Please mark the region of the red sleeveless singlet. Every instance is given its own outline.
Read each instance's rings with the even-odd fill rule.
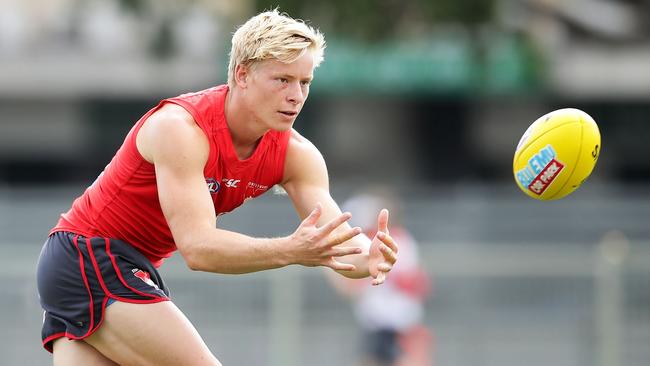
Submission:
[[[210,147],[209,157],[204,169],[204,176],[217,214],[229,212],[239,206],[246,200],[260,195],[282,180],[286,153],[290,132],[268,131],[262,138],[252,156],[244,160],[238,160],[225,118],[224,107],[228,86],[222,85],[201,91],[163,100],[140,119],[127,135],[123,144],[98,178],[73,204],[69,211],[61,215],[60,220],[50,232],[67,231],[90,237],[99,236],[120,239],[129,243],[141,252],[157,267],[177,249],[159,202],[154,167],[141,156],[136,147],[137,133],[148,117],[166,103],[175,103],[187,110],[209,139]]]

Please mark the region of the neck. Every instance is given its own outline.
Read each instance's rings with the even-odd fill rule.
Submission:
[[[233,145],[237,154],[240,159],[244,159],[251,156],[266,130],[258,127],[255,121],[255,117],[242,98],[239,90],[230,88],[228,92],[225,103],[224,109],[226,121],[232,140]]]

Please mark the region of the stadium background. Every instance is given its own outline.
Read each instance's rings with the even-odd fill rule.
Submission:
[[[318,145],[328,161],[335,199],[343,200],[368,183],[390,184],[404,199],[405,223],[422,245],[422,261],[433,281],[434,293],[427,305],[426,323],[436,334],[435,365],[483,365],[632,366],[648,364],[650,336],[650,206],[648,182],[650,175],[650,6],[643,0],[537,0],[335,1],[319,2],[247,0],[243,1],[63,0],[49,1],[3,0],[0,15],[0,264],[2,341],[0,347],[2,365],[49,364],[49,355],[39,347],[40,312],[34,283],[34,265],[44,237],[57,218],[104,167],[134,121],[162,98],[224,82],[229,38],[235,26],[257,12],[278,5],[293,16],[310,20],[327,35],[326,62],[317,70],[311,96],[295,127]],[[222,276],[189,272],[175,255],[163,269],[175,299],[225,365],[351,365],[358,353],[358,336],[351,308],[326,282],[319,270],[296,268],[242,276]],[[521,194],[512,180],[511,161],[517,140],[533,119],[560,106],[585,109],[599,123],[603,140],[602,156],[590,180],[573,195],[559,202],[536,202]],[[255,235],[279,235],[291,232],[298,223],[286,197],[270,194],[225,217],[221,225]]]

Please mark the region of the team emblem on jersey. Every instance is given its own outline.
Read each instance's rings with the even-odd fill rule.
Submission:
[[[220,184],[216,179],[212,178],[206,178],[206,183],[210,193],[213,194],[217,193],[218,192],[220,188]]]
[[[140,279],[147,284],[158,289],[158,286],[152,281],[149,273],[145,271],[141,270],[137,268],[131,269],[134,276]]]

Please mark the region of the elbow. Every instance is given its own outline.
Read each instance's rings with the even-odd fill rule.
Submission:
[[[201,257],[199,246],[195,245],[190,245],[187,244],[183,245],[177,245],[179,249],[179,252],[183,258],[186,265],[190,270],[195,271],[203,271],[204,269],[203,263],[201,261]]]
[[[187,268],[191,270],[192,271],[204,271],[203,267],[198,263],[195,261],[193,261],[185,260]]]

